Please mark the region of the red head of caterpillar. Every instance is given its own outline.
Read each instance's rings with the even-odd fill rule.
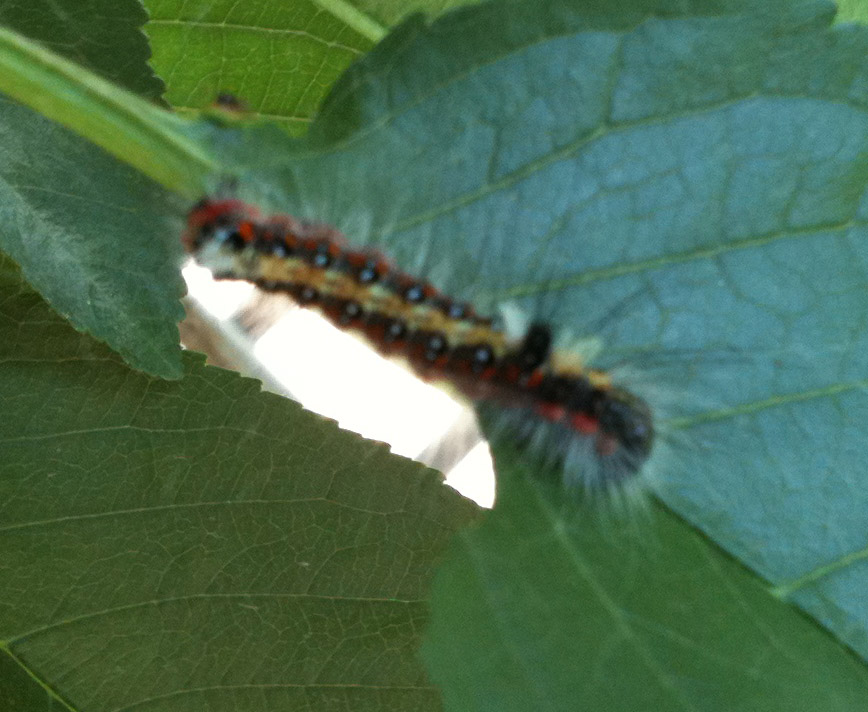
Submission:
[[[403,356],[415,372],[426,380],[444,380],[476,403],[496,408],[509,435],[563,466],[567,484],[581,484],[590,489],[603,488],[625,481],[638,473],[651,454],[654,441],[653,417],[647,404],[636,395],[612,383],[608,374],[584,367],[574,355],[555,351],[551,326],[539,322],[529,325],[520,336],[512,336],[494,319],[479,315],[470,304],[454,300],[425,280],[400,271],[378,251],[351,249],[332,226],[309,223],[284,215],[265,217],[254,207],[238,200],[205,199],[192,208],[183,240],[186,250],[219,279],[246,280],[265,290],[286,293],[300,303],[317,308],[335,325],[361,332],[381,354]]]

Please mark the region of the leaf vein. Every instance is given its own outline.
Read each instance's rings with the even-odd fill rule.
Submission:
[[[210,29],[226,29],[246,32],[299,37],[312,40],[328,47],[347,51],[355,55],[359,55],[363,53],[360,49],[337,42],[325,39],[307,31],[301,30],[268,27],[227,22],[211,22],[177,19],[151,19],[148,25],[190,27]]]
[[[198,593],[159,599],[152,599],[89,612],[33,628],[10,636],[5,640],[0,642],[0,649],[31,639],[35,636],[60,628],[96,619],[146,608],[190,601],[200,601],[241,599],[245,600],[258,599],[327,601],[339,603],[358,604],[376,603],[414,605],[427,605],[424,599],[404,599],[388,597],[348,596],[290,592],[272,593],[239,592],[237,593]]]

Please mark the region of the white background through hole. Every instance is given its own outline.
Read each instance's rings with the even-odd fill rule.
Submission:
[[[455,400],[443,390],[418,379],[402,366],[383,358],[357,338],[336,328],[312,310],[289,307],[280,319],[252,344],[253,353],[262,366],[307,408],[337,421],[341,427],[389,444],[393,452],[413,458],[441,438],[464,413],[465,405]],[[221,321],[229,321],[243,309],[255,291],[252,286],[242,282],[215,282],[206,269],[189,264],[183,271],[190,295],[210,314]],[[486,443],[481,443],[468,452],[447,475],[447,483],[483,506],[491,507],[494,499],[494,478],[490,454]]]

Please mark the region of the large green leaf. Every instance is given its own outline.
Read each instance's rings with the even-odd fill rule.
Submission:
[[[866,578],[864,530],[868,493],[861,485],[867,337],[861,327],[868,309],[868,259],[864,220],[868,78],[865,28],[831,25],[830,6],[824,3],[682,2],[548,2],[508,2],[459,11],[434,24],[411,19],[342,79],[304,142],[291,143],[281,131],[258,128],[226,133],[218,152],[242,177],[240,192],[265,206],[337,223],[355,244],[381,245],[408,270],[423,270],[438,285],[491,310],[505,298],[569,331],[605,338],[601,366],[626,361],[649,378],[623,381],[653,403],[662,436],[647,476],[662,499],[797,601],[864,656],[868,655],[868,615],[860,601]],[[552,587],[547,608],[528,595],[521,602],[530,622],[577,603]],[[662,520],[655,523],[672,543],[674,561],[697,543],[691,534]],[[499,506],[520,520],[535,513],[533,500],[506,489]],[[559,653],[533,663],[562,678],[574,662]],[[520,577],[501,568],[485,584],[494,592]],[[559,509],[545,522],[553,538],[572,523]],[[663,559],[643,580],[669,591]],[[463,670],[477,680],[487,658],[470,658]],[[456,621],[450,632],[457,644],[474,630]],[[515,628],[505,628],[502,640],[520,640]],[[512,647],[520,668],[527,650]],[[628,683],[635,670],[624,669],[619,684]],[[702,703],[713,709],[717,699],[710,693]],[[592,573],[605,576],[605,557]],[[776,654],[774,637],[765,652]]]
[[[539,484],[513,451],[505,447],[498,460],[498,505],[481,526],[458,535],[448,562],[437,575],[433,592],[435,607],[423,650],[434,680],[442,684],[446,709],[464,712],[481,710],[567,712],[579,710],[674,710],[855,712],[864,709],[868,695],[868,668],[794,608],[772,597],[758,580],[657,504],[642,512],[638,521],[601,517],[598,506],[569,509],[552,485]]]
[[[7,261],[0,262],[0,448],[0,701],[16,712],[60,707],[58,698],[86,712],[105,710],[437,710],[440,702],[415,656],[427,613],[424,601],[434,562],[456,528],[472,519],[476,509],[422,466],[390,455],[384,445],[366,442],[282,398],[260,392],[258,383],[202,364],[199,357],[187,356],[183,381],[165,382],[131,371],[105,347],[71,329],[22,283]]]
[[[0,99],[0,248],[19,262],[27,278],[59,312],[69,317],[75,325],[116,348],[135,367],[166,377],[179,377],[181,370],[176,323],[183,314],[178,300],[184,288],[177,272],[180,203],[175,197],[79,137],[19,105]],[[148,50],[138,26],[144,18],[138,2],[82,2],[67,0],[48,4],[7,2],[0,9],[0,22],[8,22],[22,32],[46,42],[108,77],[152,98],[161,87],[146,64]]]
[[[410,271],[422,270],[440,286],[489,310],[508,297],[520,308],[574,333],[604,337],[603,366],[626,362],[648,377],[623,381],[653,403],[662,435],[648,477],[664,501],[785,592],[860,653],[868,657],[868,613],[860,601],[868,573],[864,555],[868,489],[862,487],[867,337],[861,326],[868,316],[868,244],[865,226],[868,120],[868,35],[863,27],[832,25],[829,4],[684,3],[663,13],[664,3],[600,3],[492,4],[457,12],[430,26],[418,18],[405,24],[342,79],[303,143],[290,154],[274,133],[250,131],[242,192],[266,206],[336,222],[355,243],[381,246]]]

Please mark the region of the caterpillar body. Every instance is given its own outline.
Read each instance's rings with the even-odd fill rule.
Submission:
[[[301,305],[315,307],[336,326],[361,332],[382,355],[403,357],[422,379],[446,381],[477,404],[490,404],[504,413],[503,421],[517,440],[544,448],[546,460],[558,462],[564,469],[566,484],[595,489],[616,485],[636,475],[650,456],[655,438],[651,409],[641,398],[612,383],[608,373],[584,367],[574,354],[554,349],[551,326],[533,322],[521,335],[511,335],[493,319],[478,314],[471,305],[451,299],[428,282],[400,271],[383,255],[373,250],[352,249],[334,227],[305,222],[286,215],[264,216],[255,207],[238,200],[204,198],[190,212],[182,240],[186,250],[217,279],[248,280],[264,290],[288,294]]]

